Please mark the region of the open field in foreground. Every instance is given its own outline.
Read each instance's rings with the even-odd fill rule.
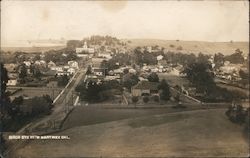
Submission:
[[[175,156],[190,157],[213,156],[234,157],[247,156],[248,152],[248,146],[247,139],[244,135],[242,127],[238,125],[231,123],[224,114],[225,110],[221,109],[217,110],[204,110],[183,112],[142,117],[91,125],[72,128],[55,134],[56,135],[68,135],[71,140],[35,140],[24,146],[20,149],[16,150],[15,157],[102,157],[141,157],[145,156],[150,157],[166,157]]]

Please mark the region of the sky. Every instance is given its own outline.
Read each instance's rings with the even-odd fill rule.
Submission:
[[[210,41],[214,42],[231,41],[249,41],[249,1],[169,1],[79,1],[11,1],[3,0],[1,3],[1,45],[7,45],[19,40],[59,39],[61,38],[68,39],[81,39],[93,35],[111,35],[120,38],[142,38],[155,39],[201,41]]]

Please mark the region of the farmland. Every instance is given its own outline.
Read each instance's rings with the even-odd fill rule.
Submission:
[[[168,40],[148,39],[129,39],[124,41],[130,41],[132,42],[128,45],[133,48],[139,46],[152,46],[157,45],[163,47],[167,50],[172,51],[176,51],[177,46],[181,46],[183,48],[180,52],[179,50],[178,52],[199,54],[197,53],[201,52],[207,54],[214,54],[220,52],[225,55],[229,55],[233,53],[238,48],[243,51],[244,54],[247,54],[249,51],[249,46],[248,42],[212,42],[196,41]],[[170,45],[172,45],[175,47],[170,47]]]

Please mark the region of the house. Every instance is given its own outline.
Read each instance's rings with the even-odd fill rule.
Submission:
[[[17,82],[17,79],[15,78],[9,78],[8,83],[7,81],[7,86],[16,86]]]
[[[69,67],[77,69],[79,69],[78,62],[74,61],[68,61],[68,63]]]
[[[165,60],[158,60],[158,65],[166,67],[164,66],[167,66],[167,61]]]
[[[16,70],[17,66],[17,64],[11,63],[9,64],[4,64],[4,66],[7,70],[9,72],[14,72]]]
[[[87,43],[85,40],[83,47],[81,48],[76,48],[76,51],[77,55],[82,53],[93,54],[94,54],[95,50],[94,48],[88,48]]]
[[[23,61],[24,64],[28,67],[30,67],[31,63],[30,61]]]
[[[112,75],[114,76],[107,75],[109,76],[105,76],[104,81],[117,80],[119,83],[121,79],[120,75]]]
[[[100,67],[102,62],[102,61],[106,60],[103,58],[93,58],[92,57],[91,62],[92,67]]]
[[[63,67],[59,66],[54,66],[49,68],[52,70],[54,70],[58,72],[63,72]]]
[[[85,75],[84,81],[86,84],[87,86],[90,81],[95,82],[98,84],[100,84],[104,79],[104,77],[103,76],[90,75],[86,76]]]
[[[16,86],[17,84],[18,73],[8,73],[9,81],[8,79],[7,86]]]
[[[157,61],[159,61],[163,59],[163,56],[162,55],[158,55],[157,57]]]
[[[108,59],[108,60],[112,58],[111,54],[106,52],[101,52],[103,53],[98,53],[98,57]]]
[[[69,68],[67,71],[70,75],[75,74],[76,70],[73,68]]]
[[[93,69],[92,67],[92,71],[94,75],[99,76],[105,76],[105,69],[103,68],[98,68],[94,67]]]
[[[136,74],[136,70],[132,68],[130,68],[129,71],[129,73]]]
[[[55,67],[56,67],[56,64],[52,61],[51,60],[48,64],[48,68]]]
[[[155,82],[144,81],[140,81],[137,85],[133,86],[131,89],[132,96],[137,96],[158,95],[159,91],[158,89],[159,83]]]

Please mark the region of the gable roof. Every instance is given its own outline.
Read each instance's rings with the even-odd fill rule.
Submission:
[[[138,84],[132,87],[134,89],[150,90],[158,90],[158,87],[159,83],[155,82],[144,81],[140,81]]]

